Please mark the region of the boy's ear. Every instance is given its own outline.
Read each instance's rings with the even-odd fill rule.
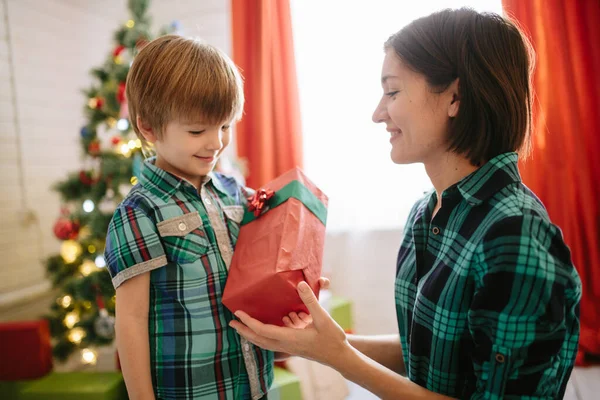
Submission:
[[[136,123],[139,130],[142,135],[146,140],[148,142],[153,144],[157,141],[158,137],[157,136],[154,132],[152,128],[152,127],[147,124],[141,119],[139,115],[136,118]]]

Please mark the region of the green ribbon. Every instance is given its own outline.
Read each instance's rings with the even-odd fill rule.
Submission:
[[[305,186],[301,182],[294,180],[289,183],[281,189],[275,192],[274,196],[267,202],[269,209],[273,209],[284,203],[291,198],[295,198],[304,204],[323,224],[326,225],[327,213],[327,209],[325,205]],[[253,221],[260,217],[256,217],[253,212],[246,209],[241,225],[245,225]]]

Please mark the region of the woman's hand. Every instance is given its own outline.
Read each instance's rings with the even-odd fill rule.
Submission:
[[[277,352],[281,352],[299,356],[317,361],[335,368],[336,360],[343,360],[343,355],[352,350],[342,329],[320,305],[314,294],[306,282],[302,282],[297,286],[300,297],[306,306],[312,318],[312,323],[307,324],[304,329],[298,329],[264,324],[241,311],[234,312],[241,321],[233,321],[229,324],[242,336],[259,347]]]

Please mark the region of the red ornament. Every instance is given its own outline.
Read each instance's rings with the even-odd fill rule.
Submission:
[[[274,190],[268,189],[259,189],[254,195],[248,198],[249,204],[249,211],[252,211],[256,217],[260,216],[263,210],[267,203],[275,194]]]
[[[77,222],[64,217],[60,217],[56,222],[53,228],[54,233],[57,238],[61,240],[73,240],[77,238],[80,228],[80,224]]]
[[[121,45],[120,45],[116,47],[113,52],[113,56],[116,57],[120,55],[125,49],[125,46]]]
[[[82,184],[89,186],[98,182],[98,179],[94,179],[92,176],[91,172],[82,170],[79,174],[79,178]]]
[[[117,145],[121,142],[121,138],[118,136],[113,136],[111,139],[111,143],[116,146]]]
[[[92,141],[88,146],[88,153],[91,155],[98,155],[100,151],[100,142],[98,141]]]
[[[126,96],[125,89],[126,89],[125,82],[120,82],[118,87],[117,98],[117,99],[119,103],[120,104],[124,103],[126,100],[125,94]]]

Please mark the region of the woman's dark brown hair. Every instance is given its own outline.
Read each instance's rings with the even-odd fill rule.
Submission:
[[[385,49],[392,49],[407,67],[425,76],[433,92],[443,92],[458,78],[460,107],[457,115],[451,121],[449,130],[449,149],[467,157],[473,165],[481,165],[497,155],[505,152],[518,151],[525,155],[529,153],[532,122],[532,104],[531,77],[534,61],[532,48],[527,39],[512,21],[492,13],[479,13],[471,9],[463,8],[456,10],[444,10],[416,20],[389,38],[385,44]]]

